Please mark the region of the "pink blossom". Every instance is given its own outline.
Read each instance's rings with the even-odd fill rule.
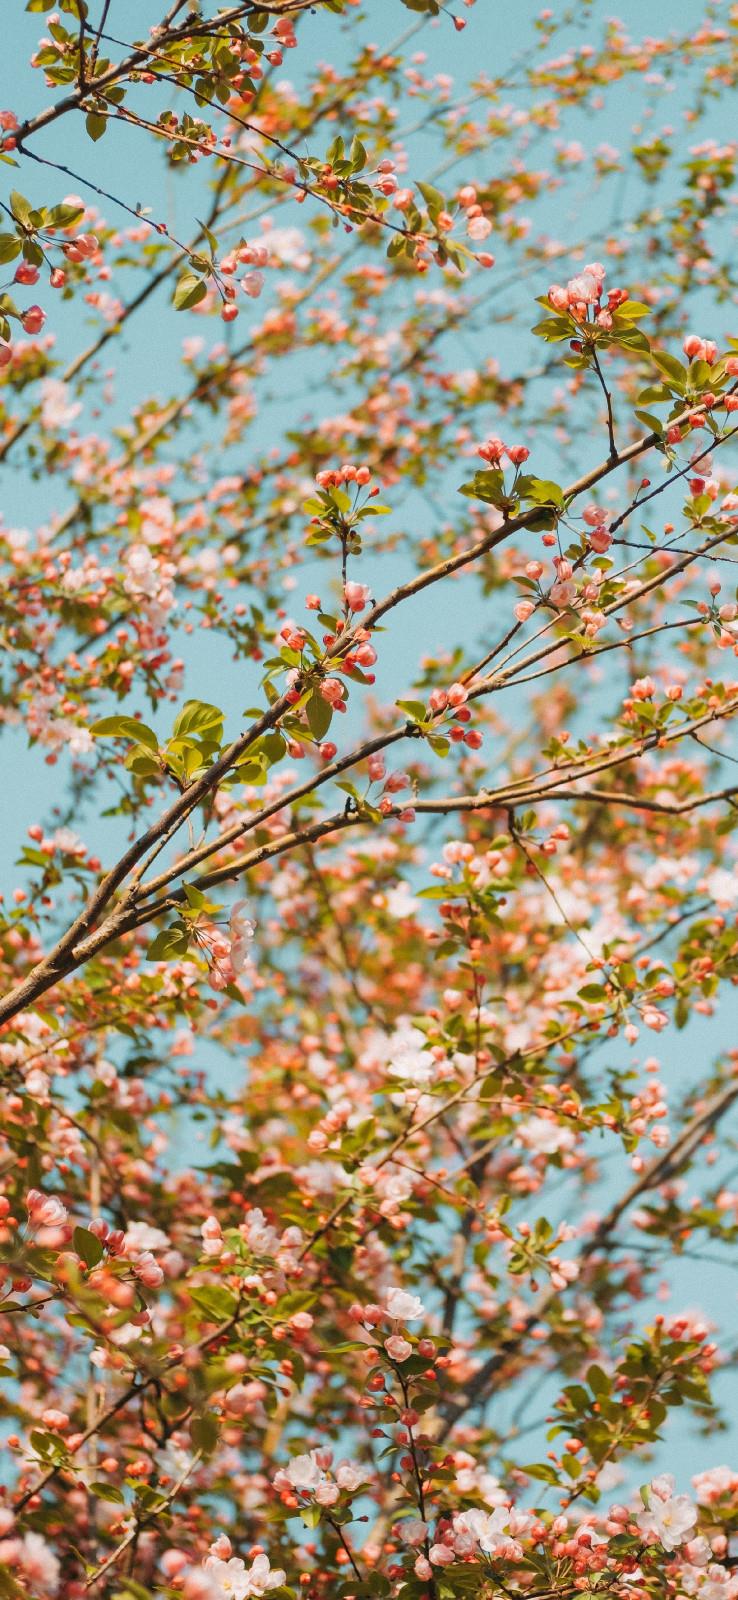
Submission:
[[[412,1353],[412,1345],[405,1339],[399,1335],[395,1335],[388,1338],[385,1342],[384,1348],[392,1359],[398,1362],[402,1362],[408,1358]]]
[[[369,602],[371,592],[369,586],[353,581],[348,581],[344,587],[344,594],[347,606],[353,612],[361,612]]]

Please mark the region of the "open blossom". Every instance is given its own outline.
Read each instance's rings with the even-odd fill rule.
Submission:
[[[286,1576],[284,1570],[270,1567],[269,1559],[266,1554],[261,1554],[256,1557],[247,1573],[248,1584],[247,1595],[252,1596],[259,1596],[272,1589],[284,1585]]]
[[[571,1128],[545,1117],[533,1117],[520,1124],[516,1140],[537,1154],[552,1154],[572,1149],[577,1141]]]
[[[697,1520],[697,1510],[687,1495],[674,1495],[675,1480],[671,1474],[663,1474],[651,1481],[648,1492],[648,1506],[637,1516],[638,1527],[643,1534],[658,1542],[668,1551],[673,1551],[689,1538]]]
[[[507,1550],[510,1542],[509,1529],[510,1514],[507,1507],[499,1506],[489,1513],[476,1508],[458,1514],[454,1517],[453,1528],[454,1548],[458,1554],[469,1554],[477,1547],[487,1555],[494,1556]]]
[[[32,1592],[48,1595],[55,1595],[58,1591],[61,1573],[61,1565],[53,1550],[41,1534],[31,1531],[25,1534],[20,1546],[20,1566],[29,1583]]]
[[[218,1259],[223,1252],[224,1244],[220,1223],[214,1216],[208,1216],[202,1224],[200,1230],[202,1238],[202,1247],[204,1255]]]
[[[164,1282],[164,1271],[150,1251],[144,1251],[135,1257],[132,1264],[135,1273],[139,1280],[148,1288],[157,1288]]]
[[[556,608],[562,610],[570,606],[576,597],[577,589],[575,581],[570,578],[555,583],[549,592],[549,599]]]
[[[249,1569],[241,1558],[233,1556],[226,1560],[212,1554],[205,1559],[204,1568],[214,1585],[214,1594],[226,1597],[230,1600],[249,1600],[253,1596],[260,1596],[269,1590],[281,1586],[285,1581],[285,1572],[280,1569],[271,1569],[268,1557],[264,1554],[257,1555]]]
[[[162,1229],[153,1227],[145,1221],[137,1220],[129,1223],[123,1240],[125,1252],[132,1256],[139,1252],[168,1249],[170,1245],[170,1240],[168,1236]]]
[[[36,1189],[30,1189],[28,1193],[26,1202],[31,1222],[35,1227],[56,1228],[63,1226],[68,1221],[68,1213],[62,1201],[57,1196],[46,1196]]]
[[[247,962],[249,944],[254,936],[255,928],[253,923],[243,915],[243,909],[247,903],[244,899],[240,899],[233,906],[229,920],[230,946],[230,961],[234,974],[238,975],[243,972]]]
[[[282,1487],[287,1486],[308,1493],[313,1493],[324,1480],[324,1471],[315,1459],[316,1451],[298,1455],[292,1459],[285,1469],[280,1469],[274,1478],[275,1486]]]
[[[357,1464],[349,1460],[343,1460],[336,1466],[334,1476],[339,1488],[351,1493],[356,1491],[366,1478],[366,1472]]]
[[[692,1482],[698,1504],[708,1506],[713,1505],[725,1496],[733,1498],[738,1492],[738,1472],[727,1466],[718,1466],[693,1475]]]
[[[421,1299],[399,1288],[392,1288],[387,1293],[385,1299],[385,1308],[390,1317],[397,1321],[408,1322],[419,1320],[425,1316],[425,1308]]]

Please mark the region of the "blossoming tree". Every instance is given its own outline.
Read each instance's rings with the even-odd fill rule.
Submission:
[[[711,1436],[730,1407],[731,1333],[688,1307],[684,1262],[729,1260],[738,1224],[730,1113],[738,1097],[738,1058],[725,1017],[738,972],[735,760],[738,634],[738,337],[732,336],[736,143],[722,138],[738,78],[737,9],[687,0],[659,37],[633,36],[597,2],[505,20],[474,0],[270,0],[174,0],[164,9],[97,0],[5,0],[13,92],[1,116],[0,466],[24,510],[0,523],[5,770],[44,774],[45,803],[7,864],[0,934],[0,1419],[0,1596],[311,1600],[737,1596],[738,1477]],[[668,1474],[680,1407],[691,1433],[692,1481]]]

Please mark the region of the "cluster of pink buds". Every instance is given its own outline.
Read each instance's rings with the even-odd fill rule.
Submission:
[[[471,712],[467,704],[469,692],[468,686],[460,682],[455,682],[447,690],[438,688],[431,691],[428,702],[429,710],[437,717],[447,714],[454,720],[448,731],[449,737],[453,743],[463,743],[472,749],[479,749],[483,741],[483,735],[477,729],[466,729],[463,725],[471,721]]]
[[[476,189],[471,185],[464,185],[458,193],[459,204],[464,208],[468,237],[475,242],[480,242],[486,239],[492,231],[492,221],[484,215],[482,207],[479,203]],[[476,258],[482,266],[489,267],[493,266],[495,262],[494,256],[488,253],[479,253]]]
[[[357,668],[365,669],[375,665],[377,658],[376,652],[371,642],[370,630],[357,625],[351,632],[351,648],[335,660],[334,667],[335,672],[350,672]],[[344,630],[344,625],[340,624],[336,634],[323,634],[323,642],[327,650],[331,649],[337,642]],[[366,681],[374,683],[374,676],[366,673]]]
[[[244,243],[224,257],[220,264],[219,271],[223,277],[229,278],[235,274],[239,266],[249,266],[255,269],[244,274],[240,281],[240,287],[245,294],[251,298],[258,298],[262,291],[264,284],[262,269],[267,266],[269,258],[268,248],[263,245],[256,245]],[[227,283],[223,290],[226,302],[223,313],[224,320],[234,320],[237,309],[233,304],[236,293],[236,285]],[[226,310],[230,312],[229,316],[225,317]]]
[[[528,459],[530,452],[525,446],[519,445],[507,446],[499,437],[492,436],[477,448],[477,454],[491,465],[500,465],[505,455],[513,466],[518,467]]]
[[[375,752],[367,758],[368,774],[371,782],[383,782],[384,787],[378,808],[383,815],[389,815],[394,809],[395,803],[391,797],[411,786],[411,781],[407,773],[397,772],[387,775],[384,755],[380,752]],[[414,810],[410,807],[402,810],[399,814],[402,821],[411,821],[415,816]]]
[[[274,34],[282,49],[289,49],[296,48],[297,40],[295,35],[293,19],[289,16],[279,17],[274,27]]]
[[[569,280],[566,286],[552,285],[548,291],[548,299],[554,309],[561,312],[568,312],[578,321],[586,321],[589,306],[596,307],[594,319],[599,326],[607,330],[612,327],[612,313],[629,298],[627,291],[618,287],[608,290],[606,306],[602,304],[606,271],[600,262],[586,264],[582,273]]]
[[[345,685],[336,677],[326,677],[321,681],[319,691],[322,698],[336,711],[345,712],[346,708],[345,700],[346,692]]]
[[[381,194],[388,196],[395,194],[398,187],[395,172],[395,162],[388,158],[383,158],[378,164],[376,169],[377,177],[376,187]]]
[[[591,503],[583,508],[582,517],[589,530],[588,541],[592,550],[599,554],[604,554],[609,548],[612,542],[612,536],[605,525],[609,519],[609,513],[603,508]]]
[[[706,340],[695,334],[688,334],[683,341],[683,349],[685,354],[690,362],[701,360],[712,366],[718,358],[717,344],[711,340]]]
[[[95,1218],[88,1224],[88,1229],[103,1245],[108,1255],[116,1257],[125,1254],[125,1232],[121,1229],[111,1229],[108,1223],[103,1218]]]
[[[151,1289],[160,1287],[164,1281],[165,1275],[163,1269],[150,1251],[141,1251],[131,1261],[131,1266],[136,1277],[143,1286]]]
[[[64,243],[61,248],[67,259],[74,263],[79,263],[84,260],[92,257],[99,251],[99,242],[95,234],[83,234]]]
[[[306,637],[304,632],[292,621],[288,619],[282,626],[277,636],[277,642],[282,644],[299,653],[303,650]]]
[[[577,592],[571,563],[565,557],[555,556],[553,562],[557,572],[557,580],[549,590],[549,598],[552,604],[558,609],[565,609],[572,604]]]
[[[372,475],[369,468],[348,463],[336,469],[324,469],[316,474],[316,482],[322,488],[338,487],[343,483],[353,482],[361,486],[368,484]]]
[[[242,242],[238,247],[225,255],[219,264],[219,273],[221,278],[228,279],[235,275],[240,265],[255,269],[244,274],[240,281],[240,287],[245,294],[251,298],[259,298],[264,285],[263,268],[267,266],[269,261],[269,251],[267,246]],[[225,303],[221,314],[224,321],[233,321],[238,315],[238,308],[234,303],[238,285],[226,281],[222,286]]]
[[[203,1253],[208,1257],[219,1258],[225,1249],[220,1222],[213,1216],[208,1216],[201,1226],[202,1246]]]

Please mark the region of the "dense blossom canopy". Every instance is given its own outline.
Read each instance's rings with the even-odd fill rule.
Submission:
[[[728,1013],[738,975],[737,757],[729,742],[738,706],[738,328],[734,318],[738,6],[687,0],[626,26],[597,0],[502,18],[493,0],[169,0],[4,0],[12,92],[0,116],[0,460],[8,495],[0,530],[1,718],[8,757],[46,780],[0,905],[0,1598],[402,1600],[737,1599],[738,1476],[716,1436],[730,1410],[731,1331],[693,1304],[683,1263],[709,1257],[723,1274],[738,1234],[738,1192],[731,1127],[738,1077]]]

